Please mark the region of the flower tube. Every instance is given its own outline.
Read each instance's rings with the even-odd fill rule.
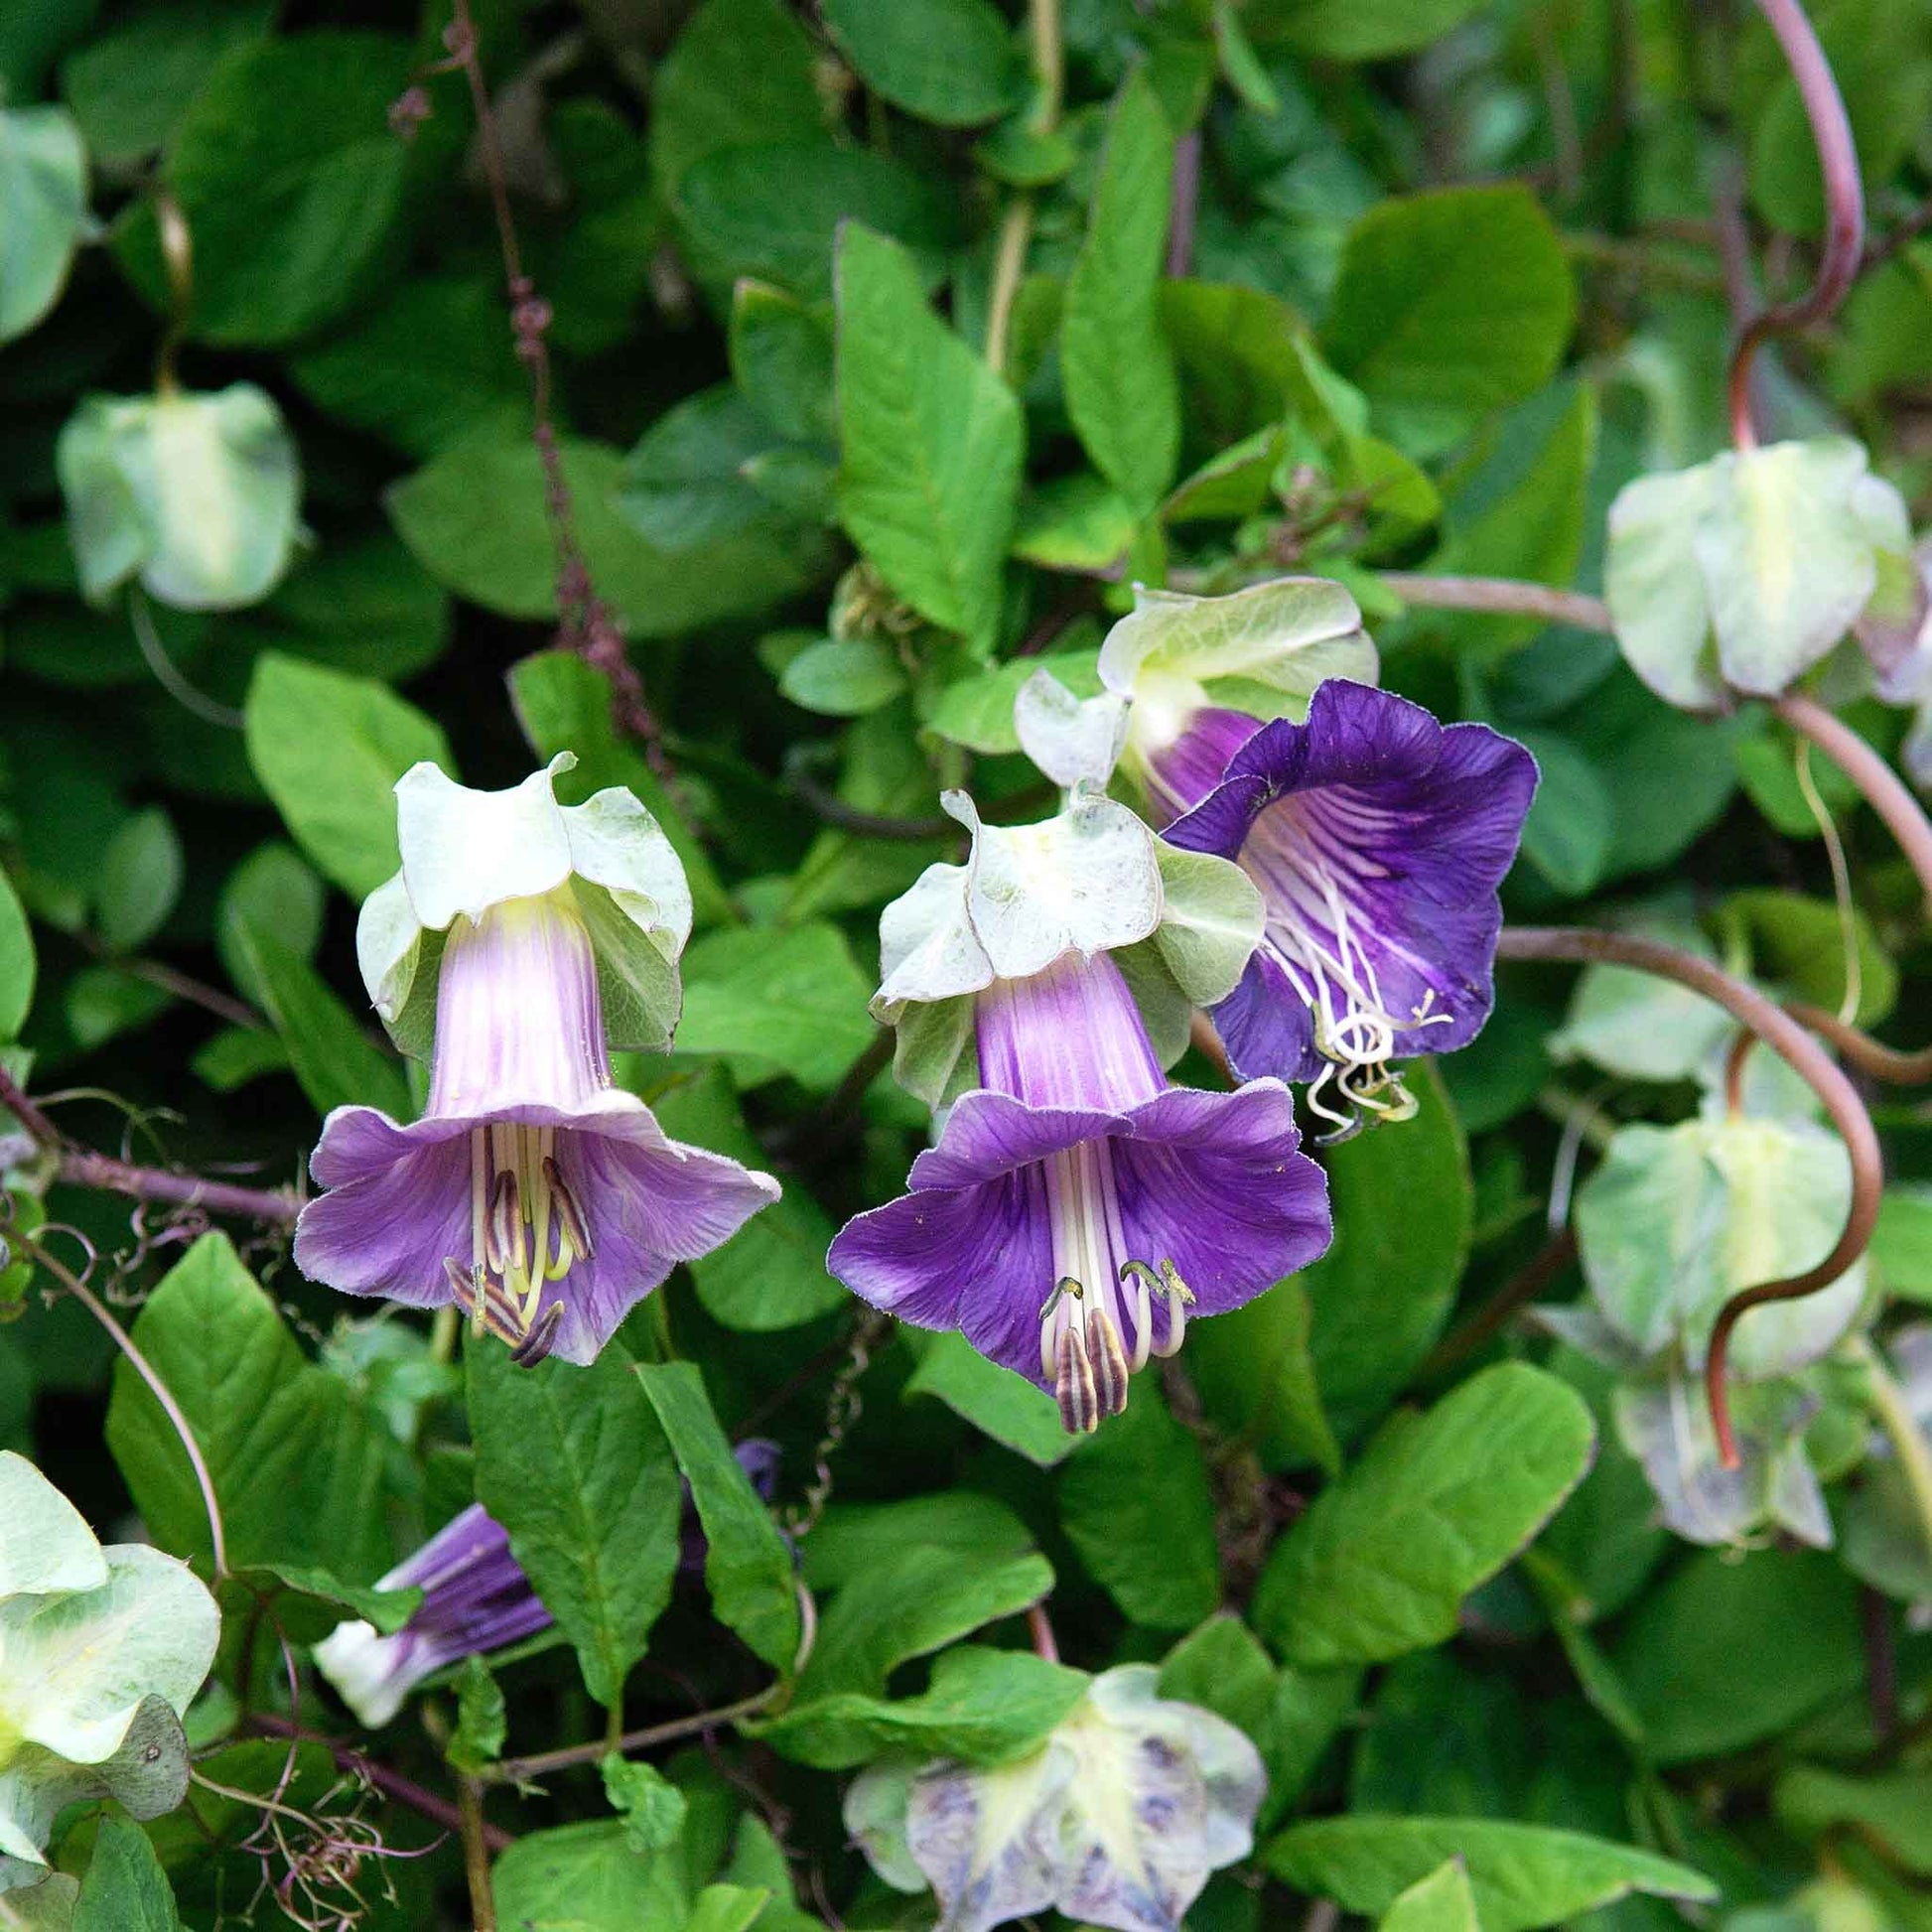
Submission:
[[[529,1366],[549,1354],[590,1362],[630,1309],[679,1263],[712,1251],[778,1192],[775,1181],[726,1157],[667,1138],[646,1104],[612,1081],[605,1013],[617,999],[632,1045],[667,1037],[678,1000],[674,960],[689,918],[681,872],[655,824],[628,793],[607,790],[582,807],[560,809],[549,791],[556,765],[509,793],[471,793],[424,765],[398,782],[404,870],[365,904],[357,945],[376,1008],[407,1050],[433,1039],[431,1086],[424,1118],[404,1127],[369,1106],[333,1110],[311,1165],[326,1192],[301,1212],[294,1255],[303,1272],[342,1291],[426,1307],[453,1303]]]

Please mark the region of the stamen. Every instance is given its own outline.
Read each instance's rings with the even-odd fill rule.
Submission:
[[[1134,1319],[1135,1349],[1131,1366],[1133,1372],[1140,1372],[1150,1357],[1152,1337],[1151,1309],[1151,1291],[1162,1286],[1153,1269],[1146,1262],[1130,1261],[1122,1265],[1119,1274],[1123,1287],[1131,1282],[1135,1292]]]
[[[513,1269],[523,1272],[523,1236],[518,1184],[515,1170],[506,1168],[498,1173],[492,1194],[486,1235],[485,1258],[491,1273],[508,1274]]]
[[[1099,1414],[1093,1372],[1085,1351],[1070,1328],[1063,1328],[1058,1339],[1055,1390],[1063,1427],[1070,1434],[1091,1433],[1098,1428]]]
[[[1129,1370],[1119,1331],[1112,1317],[1103,1310],[1096,1309],[1089,1315],[1086,1327],[1085,1350],[1101,1412],[1108,1415],[1119,1415],[1127,1406]]]
[[[512,1351],[510,1360],[518,1366],[532,1368],[549,1356],[562,1321],[565,1307],[561,1301],[554,1301],[537,1318],[522,1341]]]
[[[1193,1306],[1195,1298],[1180,1277],[1171,1259],[1164,1259],[1161,1265],[1161,1281],[1167,1297],[1168,1332],[1165,1341],[1155,1345],[1154,1352],[1165,1359],[1175,1355],[1182,1345],[1186,1324],[1185,1308]]]
[[[563,1231],[568,1237],[570,1248],[576,1257],[588,1261],[594,1259],[595,1253],[588,1221],[561,1173],[558,1164],[552,1156],[546,1155],[541,1162],[541,1174],[552,1200]],[[561,1277],[564,1268],[559,1268],[553,1279]]]

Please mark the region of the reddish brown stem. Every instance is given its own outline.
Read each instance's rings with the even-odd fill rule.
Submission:
[[[1932,1081],[1932,1046],[1910,1051],[1887,1046],[1840,1019],[1836,1014],[1801,1002],[1786,1002],[1786,1011],[1808,1029],[1826,1038],[1842,1057],[1869,1077],[1892,1085],[1921,1085]]]
[[[1427,1383],[1439,1379],[1466,1359],[1503,1328],[1510,1318],[1557,1281],[1576,1258],[1577,1240],[1574,1231],[1567,1226],[1555,1231],[1543,1247],[1486,1303],[1476,1310],[1436,1347],[1419,1372],[1419,1379]]]
[[[1869,1114],[1849,1078],[1805,1028],[1765,996],[1694,954],[1660,942],[1602,929],[1510,927],[1499,936],[1498,957],[1521,960],[1616,964],[1670,978],[1715,1002],[1772,1048],[1813,1088],[1846,1143],[1852,1170],[1852,1195],[1844,1228],[1829,1255],[1799,1275],[1747,1288],[1729,1299],[1720,1311],[1709,1342],[1705,1371],[1706,1390],[1720,1455],[1725,1467],[1737,1467],[1737,1452],[1728,1410],[1725,1372],[1730,1338],[1739,1319],[1754,1308],[1811,1294],[1839,1279],[1864,1252],[1875,1224],[1883,1177],[1882,1156]]]
[[[340,1769],[357,1778],[448,1831],[461,1833],[462,1825],[457,1805],[373,1760],[344,1742],[307,1728],[275,1714],[256,1713],[247,1720],[250,1727],[272,1736],[317,1744],[328,1750]],[[500,1853],[515,1841],[511,1835],[499,1828],[485,1825],[484,1839],[490,1853]]]
[[[1838,763],[1888,828],[1913,870],[1928,907],[1932,907],[1932,824],[1910,790],[1890,764],[1856,731],[1815,700],[1798,692],[1775,701],[1774,709],[1787,725]]]
[[[1059,1654],[1055,1634],[1043,1600],[1031,1606],[1027,1612],[1031,1636],[1036,1656],[1050,1663],[1059,1663]]]
[[[1855,143],[1845,104],[1820,42],[1799,0],[1756,0],[1760,10],[1777,39],[1796,81],[1816,145],[1823,183],[1827,224],[1824,250],[1814,287],[1800,299],[1759,313],[1744,326],[1733,350],[1728,377],[1728,401],[1733,440],[1740,450],[1756,446],[1749,391],[1751,364],[1756,351],[1766,339],[1823,321],[1833,313],[1858,274],[1863,245],[1863,191]]]
[[[1535,617],[1608,634],[1612,627],[1606,604],[1587,594],[1508,579],[1392,572],[1381,572],[1378,580],[1406,602],[1426,608]]]

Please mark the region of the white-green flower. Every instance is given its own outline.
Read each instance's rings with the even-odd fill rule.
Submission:
[[[69,1804],[100,1796],[113,1796],[137,1819],[153,1818],[177,1806],[185,1794],[190,1770],[181,1719],[211,1666],[219,1631],[219,1615],[210,1593],[184,1564],[144,1545],[100,1546],[77,1511],[25,1457],[0,1451],[0,1892],[35,1884],[47,1875],[46,1841],[58,1813]]]
[[[1047,1910],[1118,1932],[1175,1932],[1212,1871],[1246,1857],[1267,1778],[1258,1753],[1240,1729],[1203,1710],[1157,1696],[1158,1670],[1133,1664],[1104,1673],[1041,1746],[1012,1763],[985,1770],[945,1760],[920,1767],[892,1759],[865,1770],[847,1795],[846,1824],[881,1877],[901,1890],[933,1889],[943,1909],[937,1932],[980,1932]]]
[[[1666,701],[1691,710],[1725,709],[1735,694],[1777,696],[1828,654],[1878,596],[1888,604],[1909,588],[1911,547],[1906,508],[1896,488],[1868,474],[1866,451],[1849,437],[1824,437],[1727,453],[1685,472],[1639,479],[1621,489],[1609,512],[1604,590],[1618,642],[1633,671]]]
[[[272,397],[252,384],[238,383],[213,394],[175,390],[139,397],[88,396],[63,429],[57,448],[57,469],[68,508],[69,529],[83,595],[99,604],[132,578],[161,603],[183,610],[230,610],[254,604],[269,596],[289,567],[299,533],[300,471],[296,446]]]
[[[357,932],[358,959],[371,1000],[401,1050],[428,1059],[434,1035],[437,971],[450,931],[462,920],[469,932],[494,907],[554,899],[587,929],[596,967],[604,1020],[612,1046],[646,1048],[667,1044],[682,1003],[677,961],[692,924],[691,898],[680,860],[652,816],[626,788],[609,787],[579,806],[561,807],[554,796],[554,779],[577,763],[573,754],[563,753],[516,787],[488,792],[462,786],[429,761],[418,762],[396,784],[401,870],[364,902]]]

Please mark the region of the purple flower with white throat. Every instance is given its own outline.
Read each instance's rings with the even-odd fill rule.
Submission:
[[[424,1598],[400,1629],[385,1637],[364,1619],[345,1620],[314,1648],[316,1664],[364,1725],[374,1729],[390,1723],[416,1686],[466,1657],[497,1650],[546,1629],[553,1620],[510,1551],[507,1533],[479,1505],[470,1505],[412,1556],[378,1581],[377,1589],[421,1588]]]
[[[1258,929],[1259,901],[1231,867],[1191,865],[1166,879],[1153,835],[1123,807],[1079,793],[1057,820],[1014,831],[979,826],[962,800],[948,802],[976,831],[969,865],[933,868],[882,920],[884,982],[874,1013],[897,1024],[929,1092],[952,1089],[954,1057],[976,1059],[977,1081],[952,1104],[937,1143],[913,1162],[906,1195],[852,1220],[832,1244],[827,1267],[859,1296],[920,1327],[957,1328],[987,1357],[1054,1392],[1068,1431],[1089,1431],[1125,1406],[1129,1374],[1180,1345],[1188,1317],[1235,1309],[1321,1254],[1331,1234],[1322,1173],[1300,1151],[1289,1089],[1271,1078],[1220,1094],[1172,1087],[1115,948],[1131,960],[1137,985],[1171,984],[1184,1001],[1223,994],[1238,975]]]
[[[676,960],[690,921],[682,870],[652,818],[627,792],[612,788],[575,808],[558,807],[550,787],[563,759],[508,793],[470,792],[423,763],[397,783],[402,871],[364,904],[357,948],[375,1007],[405,1051],[431,1052],[431,1085],[425,1117],[405,1127],[369,1106],[333,1110],[311,1165],[326,1192],[303,1209],[294,1255],[303,1272],[343,1291],[426,1307],[454,1304],[529,1365],[549,1354],[590,1362],[630,1309],[679,1263],[711,1252],[779,1192],[775,1182],[726,1157],[669,1139],[643,1101],[613,1083],[607,1014],[621,1045],[663,1044],[679,1002]]]
[[[1440,725],[1424,708],[1372,687],[1332,679],[1315,691],[1305,726],[1281,720],[1257,731],[1233,754],[1218,784],[1163,835],[1178,847],[1233,859],[1258,887],[1266,907],[1265,937],[1231,995],[1213,1008],[1215,1025],[1238,1071],[1310,1082],[1310,1106],[1348,1131],[1366,1110],[1398,1119],[1414,1109],[1392,1060],[1465,1045],[1484,1025],[1493,1001],[1493,960],[1501,917],[1497,890],[1515,855],[1538,775],[1525,749],[1480,724]]]

